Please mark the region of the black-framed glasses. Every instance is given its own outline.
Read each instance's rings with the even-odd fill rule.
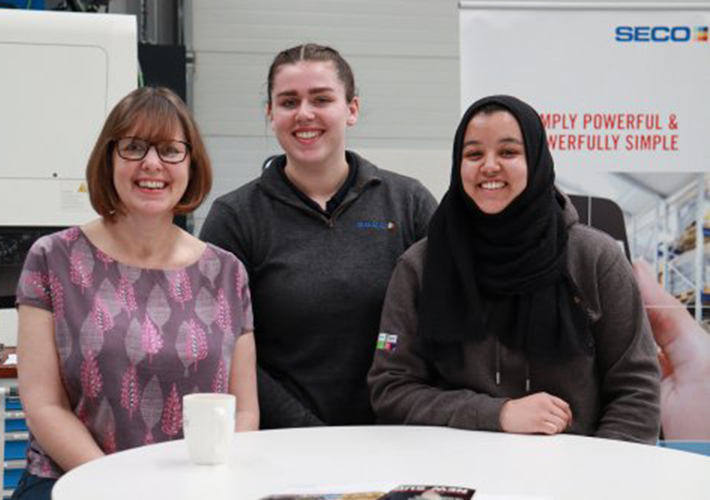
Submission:
[[[157,153],[162,162],[175,164],[184,161],[191,148],[190,144],[184,141],[170,140],[156,143],[137,137],[124,137],[114,140],[116,150],[119,156],[125,160],[132,161],[139,161],[145,158],[151,147],[155,147]]]

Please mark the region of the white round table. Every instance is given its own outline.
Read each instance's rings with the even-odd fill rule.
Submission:
[[[651,446],[567,435],[533,436],[457,430],[437,427],[374,426],[370,427],[335,427],[266,431],[236,434],[229,464],[217,466],[197,466],[189,462],[183,440],[132,449],[91,462],[69,472],[58,481],[53,492],[53,500],[199,499],[222,500],[256,500],[270,494],[304,490],[345,491],[391,488],[401,484],[436,484],[471,487],[477,490],[474,500],[539,497],[561,500],[656,500],[710,500],[710,457]]]

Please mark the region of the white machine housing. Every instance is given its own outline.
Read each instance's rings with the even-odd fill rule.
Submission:
[[[118,101],[137,86],[138,57],[136,20],[134,16],[122,15],[12,10],[7,9],[0,14],[0,158],[0,233],[3,227],[29,227],[68,226],[83,223],[96,216],[90,204],[84,180],[87,159],[108,113]],[[0,310],[0,342],[10,345],[16,344],[16,312],[11,309]]]

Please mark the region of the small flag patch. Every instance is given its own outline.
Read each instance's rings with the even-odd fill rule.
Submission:
[[[396,348],[398,337],[397,335],[390,334],[383,332],[379,334],[376,348],[380,350],[392,351]]]

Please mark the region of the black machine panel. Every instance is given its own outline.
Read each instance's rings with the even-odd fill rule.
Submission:
[[[25,258],[33,243],[40,237],[64,229],[63,227],[42,227],[0,226],[0,308],[15,308],[15,292]]]

